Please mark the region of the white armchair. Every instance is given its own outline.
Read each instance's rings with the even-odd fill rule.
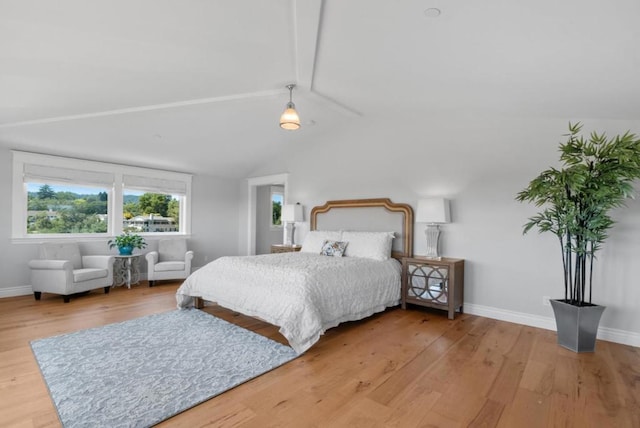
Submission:
[[[77,243],[42,243],[39,249],[39,259],[30,261],[29,266],[31,270],[31,283],[36,301],[40,300],[42,292],[54,293],[63,295],[64,302],[68,303],[73,294],[104,287],[105,294],[109,293],[110,288],[113,282],[113,269],[114,257],[98,255],[82,256]]]
[[[194,252],[187,250],[187,240],[179,237],[174,239],[161,239],[158,243],[158,251],[151,251],[146,254],[147,266],[147,278],[149,282],[149,286],[152,288],[156,280],[181,279],[187,278],[191,272],[191,261],[194,256]]]

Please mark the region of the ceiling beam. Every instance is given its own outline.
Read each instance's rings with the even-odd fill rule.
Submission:
[[[294,21],[296,60],[297,85],[303,89],[310,91],[312,90],[315,67],[315,63],[321,23],[323,4],[323,0],[296,0],[294,7]]]
[[[286,92],[278,88],[278,90],[270,90],[257,92],[236,94],[223,96],[197,99],[151,105],[111,110],[89,113],[39,119],[17,122],[0,124],[0,129],[21,126],[48,123],[91,118],[107,116],[166,109],[195,105],[216,103],[240,100],[245,99],[251,99],[259,97],[271,97]]]

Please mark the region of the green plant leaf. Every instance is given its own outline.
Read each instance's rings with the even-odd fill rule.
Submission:
[[[579,303],[584,304],[586,284],[587,278],[591,289],[592,270],[596,252],[600,250],[608,236],[608,231],[615,223],[609,215],[611,209],[622,207],[626,199],[634,197],[633,181],[640,179],[640,140],[630,131],[609,139],[605,133],[591,132],[588,139],[581,135],[582,123],[569,124],[569,133],[564,135],[568,139],[559,145],[561,169],[550,168],[543,171],[530,182],[528,186],[516,195],[516,201],[532,203],[542,209],[523,226],[523,235],[536,227],[540,233],[549,231],[560,238],[566,287],[571,287],[565,292],[570,296],[580,296]],[[588,270],[588,274],[579,274],[580,268]]]

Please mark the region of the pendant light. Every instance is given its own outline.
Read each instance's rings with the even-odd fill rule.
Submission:
[[[290,94],[290,99],[286,106],[285,110],[281,116],[280,121],[280,127],[286,130],[296,130],[300,128],[300,120],[294,104],[292,101],[292,91],[296,84],[290,84],[286,86],[289,90]]]

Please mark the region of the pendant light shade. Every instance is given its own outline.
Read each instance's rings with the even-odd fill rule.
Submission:
[[[295,86],[294,84],[290,84],[286,86],[289,90],[290,94],[290,99],[286,106],[285,110],[282,114],[280,120],[280,127],[286,130],[296,130],[300,128],[300,120],[294,104],[292,101],[292,91]]]

